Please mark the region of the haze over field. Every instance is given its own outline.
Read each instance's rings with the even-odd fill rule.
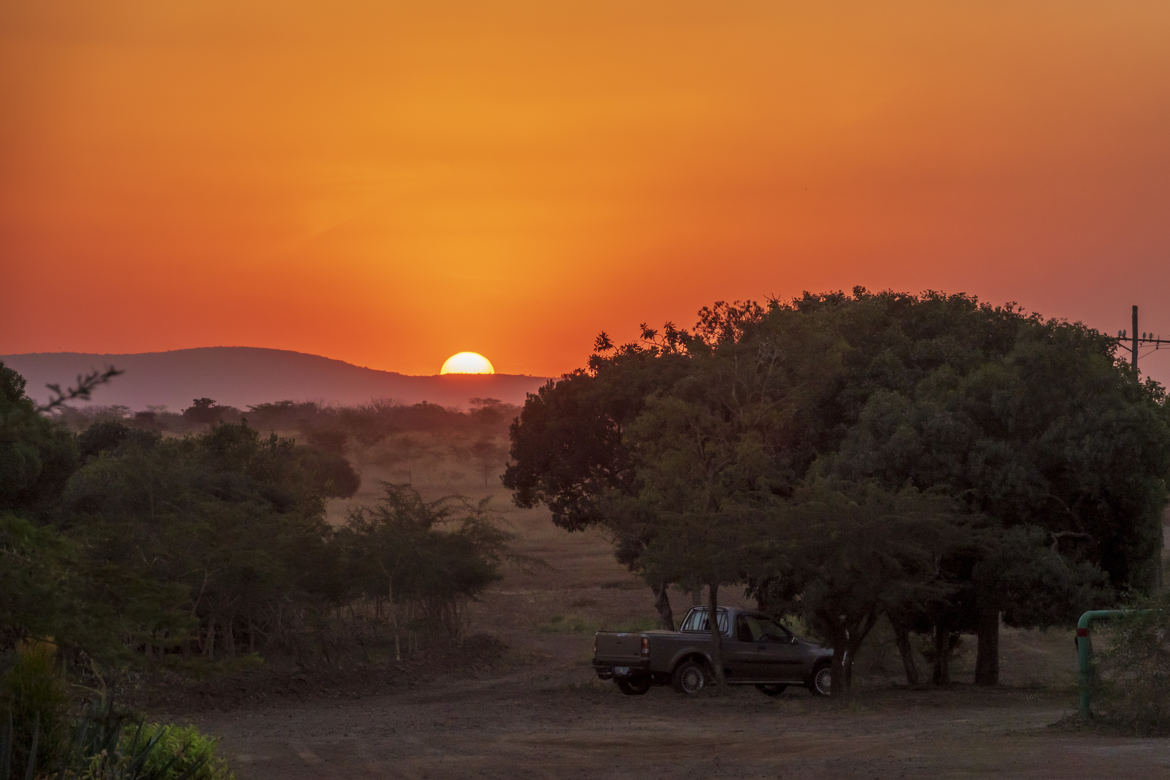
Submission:
[[[582,365],[598,330],[628,340],[641,322],[690,324],[705,303],[852,288],[961,291],[1113,332],[1130,326],[1130,305],[1142,306],[1142,330],[1170,336],[1170,232],[1165,229],[1170,186],[1170,4],[1157,0],[983,3],[682,1],[551,3],[529,0],[317,3],[298,0],[187,4],[45,0],[0,6],[0,248],[0,353],[56,352],[133,353],[234,343],[288,349],[406,374],[431,375],[453,352],[480,351],[503,373],[554,376]],[[1165,351],[1145,361],[1152,376],[1170,377]]]
[[[540,377],[497,375],[410,376],[365,368],[318,356],[285,351],[239,347],[219,347],[144,354],[104,355],[69,353],[0,356],[0,361],[26,378],[28,395],[42,404],[49,399],[48,383],[66,383],[78,375],[112,366],[126,372],[94,391],[90,404],[98,406],[122,405],[138,412],[157,405],[176,412],[190,406],[194,398],[209,397],[219,404],[246,410],[249,406],[284,400],[355,406],[382,399],[408,405],[425,401],[449,407],[468,408],[470,398],[493,398],[509,404],[522,405],[528,392],[535,392],[546,380]]]

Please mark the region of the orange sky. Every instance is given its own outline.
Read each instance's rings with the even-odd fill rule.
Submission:
[[[838,288],[963,291],[1112,331],[1129,326],[1131,303],[1142,306],[1142,328],[1170,336],[1170,5],[1164,1],[861,2],[534,0],[155,2],[38,0],[0,6],[0,353],[43,351],[131,352],[214,345],[268,346],[316,353],[382,369],[430,375],[455,351],[479,350],[502,372],[555,375],[583,364],[598,330],[628,339],[640,321],[691,323],[698,307],[719,299],[782,297]],[[1170,379],[1170,349],[1143,359],[1150,373]]]

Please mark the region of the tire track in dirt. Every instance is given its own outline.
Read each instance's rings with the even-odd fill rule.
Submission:
[[[1170,770],[1162,742],[1065,733],[1048,728],[1068,711],[1061,695],[1014,691],[963,690],[932,692],[880,691],[857,704],[840,706],[799,693],[772,701],[748,689],[688,699],[661,688],[643,697],[623,697],[609,685],[573,682],[579,669],[568,663],[556,674],[537,668],[518,669],[490,679],[442,681],[429,690],[414,690],[356,700],[269,707],[261,711],[208,714],[203,726],[222,737],[224,751],[241,778],[428,777],[760,777],[800,772],[843,777],[967,775],[1002,771],[1022,777],[1163,776]]]

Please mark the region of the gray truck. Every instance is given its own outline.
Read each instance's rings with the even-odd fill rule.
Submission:
[[[690,695],[698,694],[713,678],[712,644],[707,607],[693,607],[684,618],[680,631],[602,632],[595,633],[593,666],[600,679],[612,679],[625,695],[643,695],[654,685],[671,684],[679,692]],[[805,686],[816,696],[827,696],[830,690],[832,649],[800,638],[768,616],[758,612],[729,607],[717,609],[717,624],[720,632],[725,680],[729,684],[753,685],[766,694],[777,697],[787,686]]]

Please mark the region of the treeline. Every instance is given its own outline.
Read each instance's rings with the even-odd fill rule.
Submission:
[[[54,417],[70,430],[79,432],[101,422],[116,422],[131,428],[168,435],[191,435],[206,432],[212,425],[245,423],[255,430],[291,436],[320,450],[346,456],[361,473],[376,472],[389,481],[432,486],[461,484],[487,488],[498,484],[498,475],[507,460],[507,434],[509,422],[519,413],[519,408],[491,398],[472,398],[467,411],[426,403],[403,405],[384,400],[350,407],[287,400],[253,405],[244,410],[222,405],[209,398],[196,398],[188,408],[176,413],[157,408],[135,412],[121,406],[62,407],[54,411]]]
[[[284,400],[253,405],[243,410],[202,396],[193,400],[191,406],[177,412],[158,407],[135,411],[123,406],[64,407],[56,411],[56,418],[70,430],[81,431],[100,421],[118,421],[130,427],[162,433],[183,434],[202,432],[210,425],[247,422],[249,427],[264,432],[296,433],[298,438],[325,450],[340,452],[353,445],[368,447],[403,433],[503,433],[520,409],[493,398],[471,398],[469,410],[463,411],[425,402],[405,406],[383,399],[358,406],[336,406],[307,401]]]
[[[205,423],[203,432],[166,436],[131,419],[102,419],[77,432],[39,412],[24,392],[24,379],[0,364],[0,667],[10,662],[13,649],[30,639],[52,640],[65,658],[92,659],[113,666],[150,659],[218,660],[246,653],[286,653],[306,663],[329,661],[371,630],[404,649],[437,635],[448,641],[460,635],[462,605],[496,578],[508,537],[494,528],[487,508],[455,498],[427,503],[409,486],[387,485],[377,506],[354,509],[338,528],[326,523],[325,500],[351,496],[359,487],[358,474],[338,451],[259,432],[247,421]],[[254,408],[270,415],[300,414],[315,421],[341,412],[277,404]],[[403,421],[396,410],[370,408],[369,413]]]
[[[834,648],[834,691],[849,687],[853,659],[879,618],[889,619],[911,684],[921,679],[910,637],[917,632],[931,638],[934,683],[947,683],[950,651],[961,632],[978,634],[977,683],[997,682],[999,624],[1039,628],[1069,620],[1080,611],[1155,585],[1160,564],[1161,523],[1170,472],[1170,416],[1164,391],[1114,358],[1114,340],[1083,326],[1025,315],[1013,307],[991,307],[965,295],[870,293],[858,287],[852,294],[808,294],[790,303],[717,305],[703,310],[694,329],[644,327],[640,342],[616,346],[602,333],[587,366],[532,395],[511,430],[511,462],[504,479],[520,505],[548,504],[555,523],[569,530],[603,525],[615,540],[617,556],[652,586],[664,625],[674,624],[666,586],[705,587],[713,609],[721,586],[740,586],[767,611],[798,615]]]

